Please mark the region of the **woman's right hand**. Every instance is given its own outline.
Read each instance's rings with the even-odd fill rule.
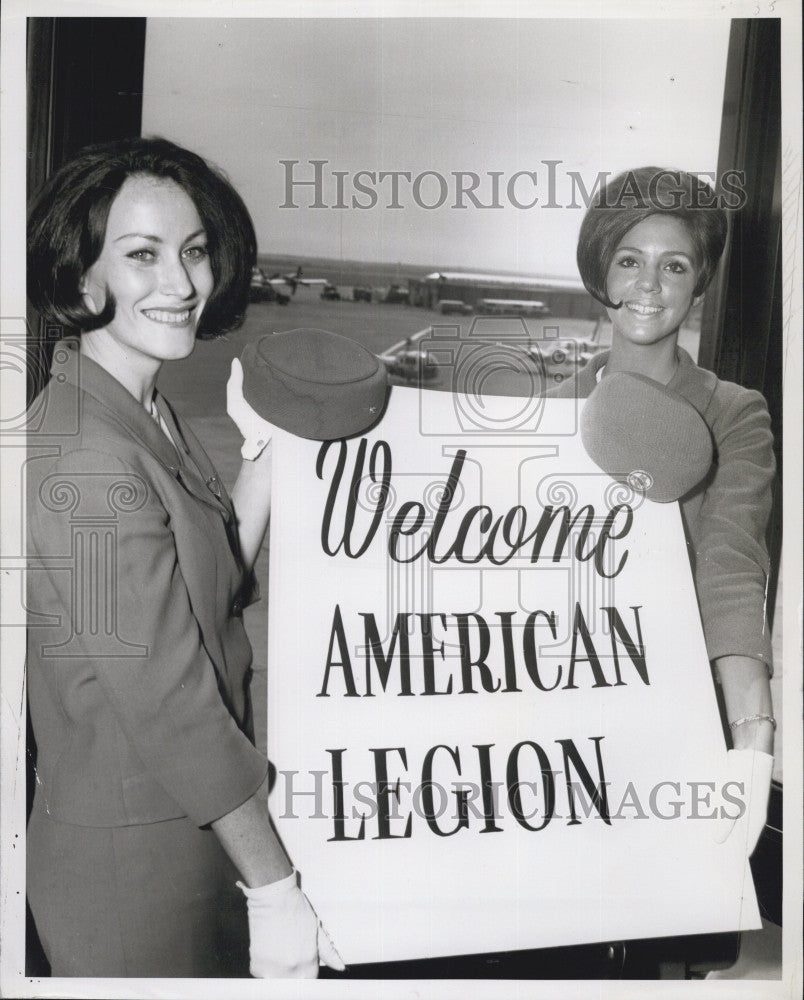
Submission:
[[[242,882],[237,883],[247,897],[250,944],[250,972],[255,978],[317,978],[319,963],[343,972],[345,965],[308,900],[297,884],[295,869],[288,877],[258,888],[248,888]]]
[[[746,857],[750,857],[754,851],[765,827],[772,778],[773,756],[762,751],[750,749],[731,749],[727,752],[725,770],[720,782],[721,791],[729,786],[731,795],[729,803],[734,803],[736,793],[741,796],[739,803],[742,808],[737,816],[721,813],[721,817],[715,829],[715,841],[722,844],[732,835],[740,838],[745,846]]]

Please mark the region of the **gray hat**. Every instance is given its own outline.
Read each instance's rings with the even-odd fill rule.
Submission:
[[[599,467],[613,478],[627,484],[650,499],[659,502],[673,501],[687,494],[706,476],[712,464],[713,452],[711,432],[696,409],[679,394],[642,375],[615,371],[601,379],[585,403],[580,420],[581,438],[588,454]]]
[[[301,437],[317,440],[332,440],[350,436],[365,431],[378,420],[384,410],[387,394],[386,368],[375,355],[353,340],[324,330],[298,329],[292,331],[268,335],[247,346],[240,356],[244,374],[243,393],[246,400],[260,416],[281,428]]]

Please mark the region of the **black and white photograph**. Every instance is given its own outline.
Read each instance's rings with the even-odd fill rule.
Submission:
[[[796,1],[531,3],[84,3],[7,0],[2,12],[0,168],[0,518],[0,997],[628,998],[658,996],[788,998],[802,991],[802,412],[801,9]]]

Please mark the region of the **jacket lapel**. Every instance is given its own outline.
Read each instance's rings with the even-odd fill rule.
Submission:
[[[171,435],[182,458],[180,478],[184,486],[201,501],[217,508],[228,517],[234,517],[234,511],[232,502],[210,459],[188,425],[184,424],[180,427],[177,419],[168,401],[157,391],[155,397],[156,405]]]
[[[80,354],[78,340],[70,339],[61,342],[54,351],[53,377],[73,384],[83,392],[91,396],[108,411],[108,418],[122,431],[147,450],[197,499],[219,511],[226,520],[233,516],[232,504],[202,447],[188,429],[181,430],[171,408],[158,392],[155,397],[157,406],[173,440],[169,439],[153,419],[129,392],[103,368],[90,359]]]

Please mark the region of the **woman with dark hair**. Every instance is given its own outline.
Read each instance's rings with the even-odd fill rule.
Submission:
[[[252,567],[266,530],[270,491],[269,426],[244,402],[238,365],[228,387],[230,413],[247,439],[240,473],[230,498],[196,438],[154,386],[162,362],[189,356],[198,336],[216,336],[242,322],[256,249],[252,224],[243,202],[225,179],[196,155],[165,140],[131,139],[87,149],[53,175],[33,204],[29,220],[29,297],[46,322],[74,335],[54,345],[52,379],[33,405],[28,447],[29,609],[28,694],[37,751],[36,790],[27,837],[29,902],[54,976],[240,976],[266,976],[316,976],[320,960],[342,968],[273,830],[267,810],[267,759],[253,746],[249,694],[251,651],[242,623],[242,609],[253,597]]]
[[[704,477],[679,498],[708,653],[722,690],[726,720],[733,743],[729,758],[733,776],[746,783],[745,837],[748,855],[753,852],[764,823],[771,776],[774,729],[769,680],[772,667],[770,636],[765,610],[766,581],[769,568],[765,534],[771,507],[775,468],[768,408],[760,393],[723,380],[698,367],[678,343],[679,329],[710,283],[725,245],[728,228],[726,215],[708,184],[685,172],[646,167],[620,174],[604,186],[582,220],[576,259],[586,288],[605,307],[612,325],[612,346],[549,395],[588,398],[615,373],[628,373],[697,411],[711,438],[713,458]]]

